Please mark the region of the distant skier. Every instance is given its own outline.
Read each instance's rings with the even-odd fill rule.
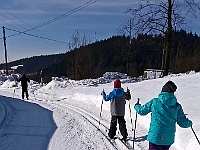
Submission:
[[[174,95],[175,90],[176,91],[177,87],[172,81],[168,81],[163,87],[161,92],[158,96],[158,98],[154,98],[142,106],[140,105],[138,100],[134,107],[137,113],[141,115],[146,115],[151,112],[151,121],[147,139],[149,142],[149,150],[168,150],[170,147],[174,142],[175,135],[176,129],[176,121],[179,126],[183,128],[187,128],[192,126],[192,121],[188,120],[185,115],[183,111],[182,107],[177,101],[176,97]]]
[[[125,141],[128,135],[126,127],[126,122],[124,118],[125,112],[125,106],[126,100],[130,100],[131,98],[130,92],[127,88],[127,93],[126,91],[125,93],[123,88],[121,88],[121,81],[118,79],[114,81],[114,87],[113,91],[108,94],[110,95],[106,95],[106,94],[103,90],[101,94],[102,94],[103,98],[105,101],[109,101],[110,99],[110,104],[111,120],[110,127],[108,135],[112,140],[116,134],[117,126],[117,120],[119,125],[119,130],[120,130],[122,137],[123,135],[123,140]]]
[[[24,73],[21,78],[17,79],[18,83],[19,82],[21,81],[22,91],[22,99],[24,99],[24,93],[26,93],[26,97],[28,100],[29,95],[28,94],[28,82],[30,82],[30,81],[26,76]]]

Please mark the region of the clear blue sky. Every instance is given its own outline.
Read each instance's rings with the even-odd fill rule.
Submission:
[[[76,12],[78,6],[82,6],[89,1],[94,2],[94,0],[26,0],[0,0],[0,26],[2,31],[2,26],[6,27],[7,44],[8,56],[8,62],[23,58],[28,57],[61,53],[67,52],[69,48],[68,43],[71,39],[72,35],[78,30],[81,36],[85,35],[88,40],[93,41],[105,39],[117,34],[117,30],[118,30],[121,24],[125,23],[130,16],[123,12],[129,8],[136,6],[137,0],[99,0],[90,5]],[[199,36],[200,32],[198,20],[190,25],[190,30],[197,33]],[[3,39],[0,39],[2,43],[0,47],[0,63],[5,62],[4,53]],[[19,33],[15,31],[24,31],[36,27],[40,27],[26,33],[30,34],[35,36],[21,34],[13,36],[14,34]],[[63,14],[67,15],[66,16],[51,23],[47,22],[57,17]],[[47,38],[52,40],[44,39],[33,37],[36,36]],[[1,30],[0,34],[0,38],[4,37]],[[63,42],[57,42],[51,40],[61,41]]]

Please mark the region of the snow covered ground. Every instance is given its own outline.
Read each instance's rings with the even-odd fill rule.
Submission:
[[[182,106],[187,117],[193,121],[193,127],[199,139],[200,137],[200,104],[199,100],[200,94],[200,73],[191,72],[187,74],[171,75],[164,78],[149,80],[134,79],[122,74],[105,73],[100,79],[91,79],[78,81],[56,78],[46,85],[42,87],[37,83],[32,81],[29,87],[30,100],[21,100],[21,89],[20,85],[14,88],[15,82],[11,77],[7,80],[3,76],[0,88],[0,150],[7,150],[81,150],[91,149],[98,150],[109,150],[116,149],[106,138],[106,133],[109,127],[110,119],[109,102],[103,102],[103,106],[102,117],[100,126],[100,130],[98,130],[99,124],[99,117],[102,100],[101,91],[104,89],[107,94],[113,89],[113,79],[120,77],[123,83],[122,86],[125,90],[127,87],[131,90],[132,98],[130,102],[131,106],[131,117],[130,117],[129,103],[126,104],[126,113],[125,117],[130,138],[133,137],[133,133],[132,129],[135,125],[131,123],[131,118],[133,123],[134,123],[136,114],[133,107],[138,97],[140,99],[140,103],[143,104],[155,97],[159,94],[163,85],[169,80],[175,82],[178,87],[177,91],[175,94],[179,102]],[[177,126],[175,142],[169,150],[200,150],[200,146],[197,141],[191,129],[191,128],[184,129]],[[150,120],[150,114],[146,116],[138,116],[137,119],[136,140],[135,145],[137,150],[148,150],[148,141],[146,141]],[[122,145],[120,149],[125,149]]]

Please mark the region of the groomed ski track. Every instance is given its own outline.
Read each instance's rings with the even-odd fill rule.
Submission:
[[[57,101],[62,101],[61,100],[57,100],[53,102],[51,102],[52,107],[53,106],[57,106],[55,107],[58,108],[62,110],[66,110],[66,109],[70,110],[75,113],[78,114],[84,118],[86,122],[87,122],[96,128],[96,131],[103,135],[105,139],[109,141],[110,143],[114,148],[114,149],[121,150],[128,150],[128,148],[119,140],[116,141],[114,145],[107,136],[107,134],[109,127],[109,122],[106,122],[102,120],[101,121],[99,126],[99,116],[96,116],[88,111],[85,110],[71,104],[69,104],[65,103],[64,105],[56,102]],[[39,99],[40,102],[45,103],[47,103],[42,100],[43,99]],[[136,145],[135,145],[135,149],[141,149]]]
[[[43,150],[47,149],[51,150],[58,149],[99,149],[121,149],[119,150],[127,149],[123,144],[118,143],[117,146],[112,144],[107,138],[107,134],[109,122],[105,122],[101,120],[100,130],[98,130],[98,126],[99,116],[95,116],[87,111],[75,106],[68,104],[60,104],[56,102],[61,100],[59,100],[52,102],[47,100],[37,99],[35,100],[32,96],[32,99],[23,101],[23,100],[17,98],[1,97],[0,99],[2,106],[5,108],[1,110],[0,109],[1,113],[4,112],[4,116],[1,122],[0,137],[0,146],[2,150],[12,150],[16,149],[25,150]],[[57,126],[56,122],[59,121],[58,126]],[[54,118],[53,113],[56,114]],[[82,123],[84,119],[84,126]],[[94,137],[98,134],[97,138]]]
[[[107,137],[107,134],[110,123],[110,113],[103,111],[100,127],[98,131],[98,127],[100,108],[92,108],[91,104],[83,103],[81,104],[80,102],[73,99],[69,99],[68,97],[60,98],[55,97],[51,95],[47,98],[39,97],[42,93],[33,95],[33,93],[30,93],[30,100],[22,100],[21,101],[19,91],[16,93],[13,99],[13,93],[6,90],[1,92],[5,93],[0,95],[7,95],[5,96],[0,96],[0,101],[6,109],[5,116],[0,124],[0,146],[2,150],[14,150],[18,149],[23,150],[27,150],[27,146],[29,150],[66,150],[70,149],[77,150],[91,149],[100,150],[106,149],[107,150],[124,150],[128,148],[121,143],[117,142],[117,146],[112,144]],[[145,140],[147,131],[143,128],[141,124],[137,124],[135,148],[135,150],[148,150],[148,142]],[[127,126],[129,135],[129,139],[133,137],[130,124],[130,120],[127,120]],[[132,145],[133,141],[129,141],[130,145]],[[1,107],[0,109],[0,115],[2,112]]]

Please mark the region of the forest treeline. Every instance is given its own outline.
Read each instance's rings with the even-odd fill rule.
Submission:
[[[45,55],[45,59],[36,60],[29,65],[28,66],[24,60],[24,66],[29,68],[27,72],[34,74],[35,79],[39,80],[41,74],[45,82],[49,82],[52,76],[64,76],[73,79],[77,80],[89,78],[96,78],[102,76],[105,72],[109,72],[114,71],[124,73],[128,73],[129,76],[136,77],[142,75],[145,69],[162,69],[162,61],[163,49],[165,42],[163,35],[156,35],[140,34],[136,38],[132,38],[130,46],[130,41],[129,37],[123,36],[114,36],[108,39],[102,40],[70,51],[64,54],[46,56]],[[189,33],[183,30],[177,32],[173,32],[171,56],[170,61],[170,72],[174,73],[185,72],[192,70],[200,71],[200,38],[197,34]],[[49,64],[44,65],[47,61]],[[43,66],[40,66],[41,63]]]

